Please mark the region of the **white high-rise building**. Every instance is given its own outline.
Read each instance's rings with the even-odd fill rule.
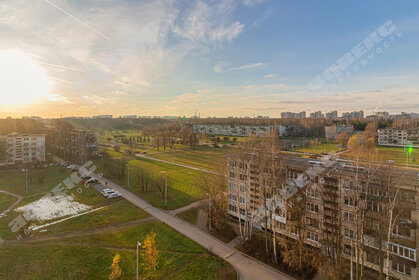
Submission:
[[[38,134],[11,134],[2,137],[3,146],[1,145],[4,150],[3,155],[3,159],[0,160],[0,165],[8,165],[41,162],[45,162],[45,136]]]

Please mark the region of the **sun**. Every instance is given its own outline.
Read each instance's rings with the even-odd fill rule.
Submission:
[[[50,80],[41,67],[30,57],[20,52],[12,50],[0,50],[0,106],[8,106],[25,105],[33,102],[41,98],[48,97],[48,93],[50,88]]]

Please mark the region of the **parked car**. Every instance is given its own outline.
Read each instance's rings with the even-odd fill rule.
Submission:
[[[98,183],[98,180],[95,178],[91,178],[85,182],[89,183],[87,184]]]
[[[82,174],[81,179],[86,180],[86,181],[91,179],[92,177],[88,175],[83,175]]]
[[[104,189],[101,191],[102,195],[106,197],[110,194],[115,192],[117,191],[108,188],[106,189]]]
[[[76,165],[72,165],[70,169],[73,171],[77,171],[79,168],[80,167]]]
[[[121,197],[121,194],[118,192],[114,192],[116,193],[112,193],[107,196],[108,198],[108,199]]]

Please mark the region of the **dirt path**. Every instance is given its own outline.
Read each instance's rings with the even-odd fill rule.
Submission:
[[[5,193],[6,194],[14,197],[17,198],[17,201],[16,201],[10,206],[6,209],[0,213],[0,217],[4,216],[6,214],[20,203],[23,199],[23,197],[19,195],[13,193],[7,192],[9,191],[0,190],[1,193]]]

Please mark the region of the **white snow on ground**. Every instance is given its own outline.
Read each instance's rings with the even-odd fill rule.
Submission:
[[[72,216],[87,211],[92,207],[75,201],[73,197],[69,195],[58,195],[56,196],[44,197],[36,201],[30,203],[26,205],[16,208],[15,211],[22,212],[25,218],[30,217],[37,220],[44,221],[51,220],[67,216]]]

